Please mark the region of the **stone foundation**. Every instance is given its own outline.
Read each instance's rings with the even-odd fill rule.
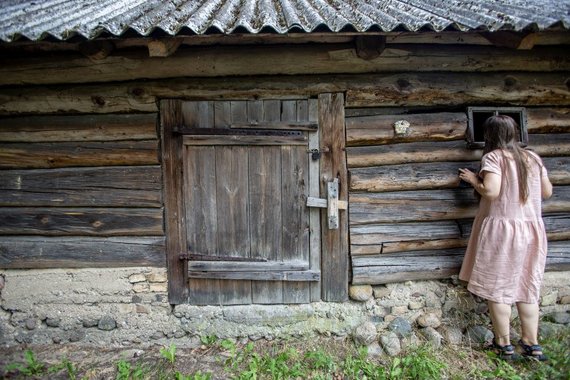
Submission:
[[[350,336],[362,344],[371,344],[371,348],[391,354],[407,344],[423,339],[433,342],[462,343],[467,339],[480,340],[489,338],[487,310],[486,304],[469,293],[455,280],[407,282],[382,286],[355,286],[350,289],[351,301],[343,303],[318,303],[299,305],[177,306],[173,308],[168,302],[165,270],[153,268],[123,268],[117,269],[45,270],[0,270],[0,344],[7,346],[23,344],[57,344],[74,343],[86,345],[116,347],[135,345],[166,345],[173,343],[180,347],[192,347],[200,344],[200,337],[214,336],[247,340],[269,339],[320,335],[344,337]],[[562,328],[569,328],[570,306],[570,272],[551,272],[546,274],[541,302],[541,313],[553,323],[542,322],[542,330],[557,331]],[[375,347],[380,342],[383,348]]]

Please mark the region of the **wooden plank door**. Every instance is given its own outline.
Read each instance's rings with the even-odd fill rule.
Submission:
[[[173,127],[172,134],[179,136],[179,155],[182,183],[180,195],[182,220],[180,233],[184,235],[184,253],[189,260],[187,264],[188,282],[188,299],[191,304],[305,303],[320,299],[320,214],[306,207],[307,196],[318,196],[318,177],[319,161],[311,158],[308,146],[318,144],[317,111],[316,100],[265,100],[252,101],[178,102],[180,122]]]

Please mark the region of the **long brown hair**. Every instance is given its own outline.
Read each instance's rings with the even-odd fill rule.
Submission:
[[[508,151],[511,153],[516,165],[519,191],[519,198],[522,204],[527,202],[529,192],[527,178],[529,169],[528,166],[528,154],[519,144],[519,126],[512,118],[506,115],[496,115],[488,118],[483,125],[485,143],[484,154],[488,153],[496,149],[500,149]]]

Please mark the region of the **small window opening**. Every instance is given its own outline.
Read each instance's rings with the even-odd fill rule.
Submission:
[[[499,108],[493,107],[468,107],[468,128],[466,136],[468,147],[472,149],[479,149],[484,148],[484,140],[483,125],[487,118],[496,115],[504,115],[509,116],[514,119],[519,126],[519,140],[522,146],[526,146],[528,143],[528,137],[526,117],[526,113],[525,108],[519,107],[503,107]]]

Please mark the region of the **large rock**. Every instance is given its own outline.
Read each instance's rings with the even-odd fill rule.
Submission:
[[[494,336],[492,331],[485,327],[480,325],[471,326],[467,329],[466,334],[469,339],[474,343],[481,344],[489,343],[493,340]]]
[[[432,313],[426,313],[421,315],[420,315],[417,320],[418,325],[422,327],[429,327],[436,328],[440,326],[441,325],[441,321],[439,317],[436,314]]]
[[[424,336],[429,343],[436,348],[437,348],[441,347],[441,343],[443,338],[441,334],[438,332],[432,327],[427,327],[423,329],[420,329],[420,333]]]
[[[389,356],[394,356],[398,355],[401,351],[401,346],[400,341],[396,333],[392,332],[388,332],[380,337],[380,342],[383,349]]]
[[[356,344],[363,346],[367,346],[376,341],[377,332],[376,327],[372,322],[365,322],[356,328],[353,334],[353,338]]]
[[[117,324],[114,318],[108,315],[105,315],[99,320],[98,325],[98,329],[106,331],[110,331],[116,328]]]
[[[368,285],[354,285],[349,287],[349,297],[353,300],[357,301],[364,302],[371,298],[373,294],[373,291],[372,286]]]
[[[445,326],[441,328],[441,333],[443,337],[444,341],[451,345],[461,345],[463,341],[463,336],[462,331],[460,328],[452,326]]]
[[[545,319],[551,322],[559,324],[569,324],[570,322],[570,313],[566,312],[553,312],[555,313],[548,314]]]
[[[388,327],[390,331],[394,332],[398,337],[406,337],[412,334],[412,328],[410,322],[405,319],[401,317],[397,317],[389,323]]]

